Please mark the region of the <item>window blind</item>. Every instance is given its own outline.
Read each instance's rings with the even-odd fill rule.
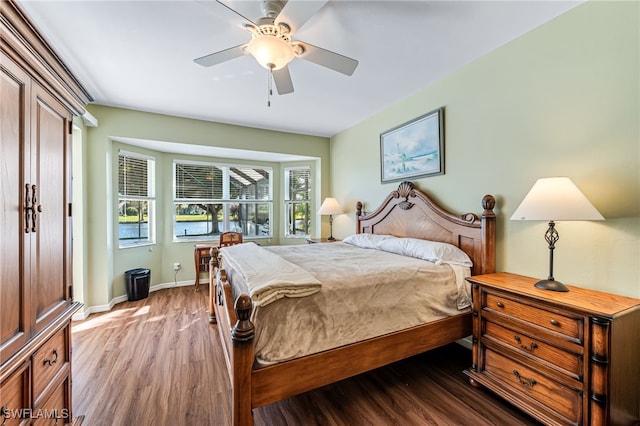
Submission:
[[[120,197],[146,197],[150,196],[149,191],[149,180],[148,160],[128,155],[129,154],[119,153],[119,177],[118,181]]]
[[[287,199],[289,201],[306,201],[310,199],[311,173],[310,168],[293,168],[287,170],[288,174]]]
[[[228,179],[225,178],[225,166],[218,166],[211,164],[201,164],[175,163],[175,199],[184,200],[195,199],[202,200],[270,200],[270,170],[261,168],[243,167],[228,167]],[[225,194],[225,181],[228,182],[228,194]]]
[[[213,165],[190,164],[176,163],[175,176],[175,199],[206,199],[210,200],[223,198],[223,173],[221,169]]]

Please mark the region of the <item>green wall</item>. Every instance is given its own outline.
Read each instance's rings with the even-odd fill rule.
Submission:
[[[85,184],[82,193],[84,204],[83,216],[74,218],[83,228],[82,236],[85,255],[81,258],[76,257],[76,263],[82,260],[84,268],[76,276],[76,286],[81,290],[86,312],[107,309],[117,299],[126,295],[124,272],[129,269],[140,267],[151,269],[151,286],[194,280],[193,242],[173,242],[172,226],[173,200],[170,195],[172,186],[172,163],[175,158],[226,163],[237,165],[258,165],[272,167],[274,172],[274,215],[278,218],[283,189],[280,184],[283,167],[292,165],[309,164],[320,178],[314,198],[314,204],[319,207],[322,196],[329,184],[329,140],[324,138],[250,128],[95,105],[89,105],[88,110],[98,121],[98,127],[83,127],[83,157],[81,173]],[[117,158],[119,148],[155,156],[156,160],[156,216],[156,244],[122,249],[118,248],[117,225]],[[118,142],[116,138],[130,138],[277,153],[293,154],[312,158],[306,162],[280,163],[182,155],[150,150]],[[294,243],[299,241],[285,240],[277,223],[272,229],[275,237],[262,244]],[[174,277],[173,262],[180,262],[183,268]]]
[[[452,211],[481,213],[480,199],[486,193],[497,197],[498,228],[497,269],[542,278],[548,274],[548,251],[544,236],[547,223],[510,221],[510,216],[538,177],[569,176],[607,220],[603,222],[558,222],[560,239],[556,246],[554,276],[562,282],[640,298],[640,17],[639,2],[594,2],[583,4],[348,130],[331,138],[331,192],[350,213],[354,211],[357,199],[365,202],[365,208],[371,211],[398,183],[380,184],[380,133],[441,106],[445,106],[445,175],[418,179],[415,183]],[[355,222],[352,213],[334,219],[334,236],[343,237],[354,232]]]

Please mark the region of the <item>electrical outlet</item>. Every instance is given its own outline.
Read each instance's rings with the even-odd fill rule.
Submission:
[[[173,265],[173,270],[175,271],[179,271],[181,268],[181,264],[179,262],[175,262]]]

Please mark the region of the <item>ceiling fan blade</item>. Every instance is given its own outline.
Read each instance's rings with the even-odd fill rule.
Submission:
[[[346,75],[351,76],[355,70],[358,64],[357,60],[345,56],[304,42],[298,42],[304,49],[303,53],[298,55],[299,58],[309,61],[328,68]]]
[[[245,48],[245,44],[236,46],[217,52],[210,54],[194,59],[194,62],[200,65],[205,67],[209,67],[223,62],[231,60],[246,54]]]
[[[284,66],[284,67],[278,70],[274,70],[272,73],[275,84],[279,95],[282,95],[290,93],[294,91],[293,85],[288,66]]]
[[[327,3],[327,0],[289,0],[275,20],[275,24],[284,23],[288,25],[291,30],[291,34],[293,34],[301,27],[319,10]]]

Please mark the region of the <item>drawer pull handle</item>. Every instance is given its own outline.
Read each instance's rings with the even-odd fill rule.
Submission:
[[[501,302],[497,302],[497,307],[502,308],[504,307],[504,304]]]
[[[25,233],[31,232],[31,224],[30,226],[31,213],[33,209],[31,202],[30,186],[27,182],[25,185],[25,204],[24,208],[25,220],[25,230],[24,228]]]
[[[44,358],[43,363],[43,365],[47,365],[52,366],[56,364],[58,358],[58,354],[57,349],[54,349],[52,352],[54,357],[52,358],[54,359]]]
[[[519,383],[524,386],[532,388],[533,386],[537,384],[536,380],[532,378],[529,379],[521,377],[518,371],[513,369],[513,373],[516,377]]]
[[[560,323],[557,320],[553,319],[549,321],[551,322],[550,323],[555,326],[559,326]]]
[[[520,347],[523,349],[531,352],[538,347],[536,343],[535,342],[531,342],[528,346],[523,344],[520,337],[516,335],[514,338]]]

